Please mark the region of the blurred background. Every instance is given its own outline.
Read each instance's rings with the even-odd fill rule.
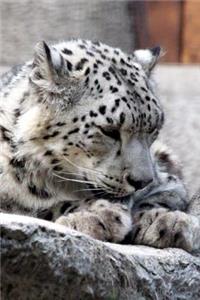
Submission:
[[[200,161],[199,157],[200,151],[200,0],[185,0],[181,1],[165,0],[160,1],[90,0],[0,0],[0,73],[6,71],[11,65],[24,62],[32,57],[34,45],[40,40],[45,40],[52,43],[78,37],[101,41],[115,47],[119,47],[128,52],[132,52],[136,48],[145,48],[160,45],[166,50],[166,54],[161,60],[160,65],[155,72],[155,78],[158,84],[161,101],[166,113],[166,123],[160,136],[178,155],[183,163],[185,179],[191,193],[199,186],[200,170]]]
[[[200,62],[200,0],[166,1],[133,1],[117,0],[113,1],[105,0],[42,0],[38,1],[32,0],[0,0],[1,22],[1,48],[0,65],[15,64],[21,62],[30,58],[34,46],[37,41],[43,39],[52,42],[68,39],[72,37],[81,37],[86,39],[99,40],[116,47],[120,47],[124,50],[130,52],[135,48],[140,48],[151,47],[158,44],[167,50],[166,55],[161,62],[180,63],[196,63]]]

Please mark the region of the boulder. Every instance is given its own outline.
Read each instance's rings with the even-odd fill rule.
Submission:
[[[2,300],[51,300],[55,299],[72,300],[104,300],[125,299],[150,300],[172,300],[185,299],[200,300],[200,253],[190,254],[180,249],[156,249],[144,246],[120,245],[100,242],[78,232],[69,229],[60,225],[30,217],[5,214],[1,213],[1,257],[2,261],[1,268]]]

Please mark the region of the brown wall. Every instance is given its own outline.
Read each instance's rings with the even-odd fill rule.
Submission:
[[[196,0],[191,0],[177,1],[170,0],[166,1],[134,1],[130,3],[131,9],[136,16],[134,25],[137,29],[138,32],[137,47],[147,47],[159,44],[167,51],[162,60],[166,62],[195,63],[200,63],[200,1]]]

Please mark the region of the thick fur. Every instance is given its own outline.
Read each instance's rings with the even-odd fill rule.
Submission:
[[[112,211],[114,217],[116,210],[115,203],[112,210],[110,206],[103,210],[99,208],[99,212],[86,205],[87,200],[103,198],[118,202],[129,201],[129,215],[126,222],[119,222],[121,229],[113,224],[113,236],[106,235],[102,239],[121,242],[133,228],[129,221],[130,215],[135,215],[142,209],[165,207],[169,210],[186,210],[188,199],[180,174],[180,170],[175,161],[167,156],[166,151],[160,151],[158,146],[152,146],[163,124],[163,112],[151,82],[151,72],[160,55],[160,49],[138,50],[130,55],[101,43],[81,40],[72,40],[49,47],[44,41],[36,45],[33,60],[21,66],[16,67],[2,77],[0,85],[1,91],[0,110],[0,194],[3,211],[27,214],[54,220],[65,214],[64,221],[68,226],[76,221],[81,225],[81,216],[80,207],[84,206],[82,231],[89,233],[91,227],[93,237],[97,231],[91,224],[95,224],[97,216],[103,221],[106,229],[106,219],[102,217]],[[77,208],[74,216],[66,214]],[[118,207],[120,216],[124,219],[124,215]],[[120,235],[114,236],[117,227]],[[98,239],[102,235],[96,233]],[[141,243],[149,243],[142,240]],[[151,244],[157,246],[156,242]]]

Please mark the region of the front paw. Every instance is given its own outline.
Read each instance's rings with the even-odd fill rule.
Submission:
[[[133,241],[134,244],[140,244],[147,245],[159,248],[174,247],[181,248],[187,251],[192,251],[192,246],[193,234],[190,220],[190,216],[183,212],[177,211],[169,211],[165,209],[154,209],[147,211],[139,212],[134,216],[133,220],[134,224]]]
[[[93,203],[88,209],[78,211],[78,212],[68,214],[67,216],[62,216],[55,221],[58,223],[81,232],[87,234],[96,239],[103,241],[118,243],[124,241],[132,230],[132,221],[130,212],[127,207],[121,204],[117,203],[111,203],[106,200],[98,200]]]
[[[95,214],[91,212],[87,211],[80,211],[82,212],[77,212],[66,215],[68,216],[63,216],[59,217],[56,221],[56,223],[63,225],[67,227],[78,231],[88,235],[94,238],[102,241],[106,241],[108,238],[108,231],[101,218]]]

